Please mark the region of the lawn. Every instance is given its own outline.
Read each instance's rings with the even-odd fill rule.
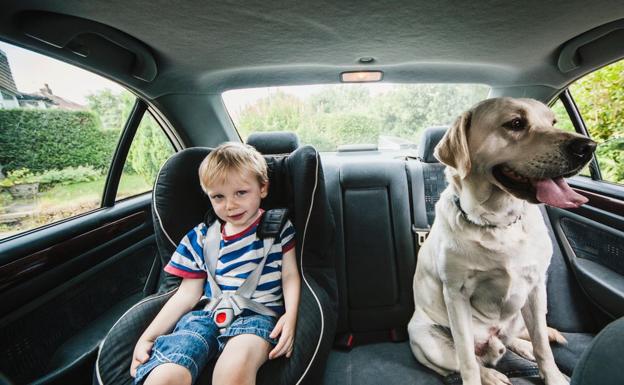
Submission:
[[[0,199],[0,239],[27,230],[93,210],[100,207],[106,177],[103,176],[93,181],[77,183],[69,185],[58,185],[48,190],[40,192],[35,198],[27,199],[14,199],[10,203]],[[136,195],[151,190],[153,185],[147,183],[140,175],[132,174],[123,174],[117,195],[117,200]],[[3,216],[18,215],[24,214],[19,220],[11,221],[1,219]]]

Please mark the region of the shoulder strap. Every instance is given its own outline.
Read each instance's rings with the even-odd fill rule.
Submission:
[[[260,239],[272,238],[276,238],[285,224],[287,220],[288,210],[287,208],[274,208],[266,211],[263,216],[259,225],[258,231],[258,235]]]
[[[204,263],[206,264],[207,272],[207,281],[209,282],[212,296],[216,298],[221,295],[221,291],[215,279],[215,273],[220,247],[221,224],[218,220],[214,220],[208,227],[203,246]]]

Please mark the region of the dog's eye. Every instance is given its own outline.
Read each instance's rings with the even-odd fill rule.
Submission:
[[[522,118],[515,118],[505,123],[504,122],[503,126],[513,131],[520,131],[526,128],[526,120]]]

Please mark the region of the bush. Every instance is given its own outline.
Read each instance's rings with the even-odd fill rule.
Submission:
[[[61,169],[89,165],[96,169],[108,169],[120,130],[102,131],[97,117],[91,112],[83,111],[9,109],[0,111],[0,163],[5,171],[10,171],[26,167],[34,172],[39,172],[51,169]]]
[[[101,172],[90,166],[80,166],[76,167],[70,167],[60,170],[52,169],[37,175],[37,180],[43,184],[55,185],[57,184],[66,185],[83,182],[87,182],[95,180],[101,176]]]

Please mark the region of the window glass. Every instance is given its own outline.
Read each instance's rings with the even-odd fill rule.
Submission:
[[[124,167],[117,194],[117,200],[143,193],[152,190],[155,179],[159,170],[164,161],[175,152],[173,147],[168,139],[159,125],[149,112],[146,112],[143,117],[132,142],[126,163]]]
[[[101,206],[105,180],[127,113],[108,101],[125,91],[118,85],[99,76],[62,62],[7,44],[0,42],[0,89],[2,96],[0,103],[0,230],[0,239],[31,229],[93,210]],[[133,105],[135,99],[128,94],[126,102]]]
[[[570,132],[577,132],[563,104],[559,98],[557,100],[551,107],[554,113],[557,120],[556,127],[557,127]],[[583,168],[579,174],[582,176],[591,177],[591,173],[589,164]]]
[[[301,143],[314,145],[319,151],[335,151],[339,145],[354,144],[376,144],[379,149],[391,149],[414,148],[424,128],[440,125],[449,125],[463,112],[479,101],[487,97],[490,88],[481,85],[451,84],[346,84],[278,87],[233,90],[223,93],[223,100],[241,137],[245,140],[250,133],[261,131],[289,131],[297,133]]]
[[[595,154],[603,179],[607,181],[620,184],[624,183],[624,59],[594,72],[580,79],[569,87],[571,94],[579,109],[591,138],[599,143]]]

